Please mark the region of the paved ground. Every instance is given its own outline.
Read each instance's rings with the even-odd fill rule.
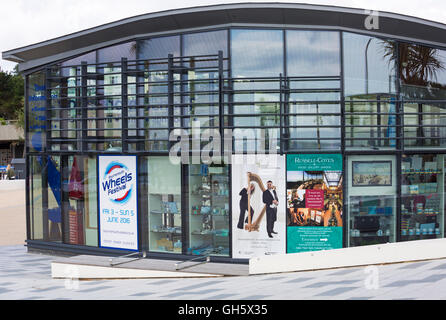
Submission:
[[[25,243],[26,235],[26,223],[25,190],[25,181],[23,180],[8,181],[4,180],[0,180],[0,238],[0,245],[17,245]]]
[[[371,299],[389,300],[396,299],[446,299],[446,260],[398,264],[364,268],[355,268],[244,277],[213,278],[203,279],[162,279],[140,280],[112,280],[90,281],[53,280],[51,276],[50,263],[54,257],[26,253],[25,246],[2,246],[0,250],[0,300],[41,300],[69,299],[82,300],[100,300],[105,298],[109,300],[139,300],[143,299],[152,300],[281,300],[316,299],[326,300]]]

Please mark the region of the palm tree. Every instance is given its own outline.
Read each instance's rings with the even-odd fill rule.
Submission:
[[[384,50],[384,58],[388,59],[389,64],[398,65],[398,75],[403,85],[402,91],[411,98],[435,98],[440,92],[432,92],[424,90],[419,91],[419,87],[446,88],[441,84],[437,82],[437,76],[440,71],[446,69],[439,55],[439,50],[437,49],[419,45],[418,44],[400,43],[397,51],[397,43],[393,41],[383,40],[382,43]],[[397,52],[399,53],[397,57]]]

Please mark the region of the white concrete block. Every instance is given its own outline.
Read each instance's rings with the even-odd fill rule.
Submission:
[[[215,277],[222,277],[219,275],[192,273],[180,272],[162,271],[152,270],[134,269],[118,267],[108,267],[84,265],[75,264],[57,263],[52,262],[51,267],[52,277],[55,279],[68,279],[66,278],[83,280],[90,279],[130,279],[153,278],[192,278]]]
[[[384,244],[368,246],[347,248],[321,251],[290,254],[265,256],[251,258],[249,264],[249,275],[288,272],[305,271],[337,268],[384,264],[437,259],[446,258],[446,239],[434,239],[432,240],[424,240]]]

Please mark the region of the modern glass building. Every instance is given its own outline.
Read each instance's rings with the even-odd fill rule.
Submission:
[[[249,3],[190,8],[141,15],[3,53],[3,59],[17,62],[26,77],[27,245],[29,249],[75,253],[115,255],[133,251],[147,251],[149,257],[182,259],[210,252],[215,261],[243,262],[256,255],[299,252],[444,237],[446,126],[446,25],[413,17],[382,12],[372,14],[358,9],[298,4]],[[221,161],[192,161],[205,150],[212,157],[218,154],[225,155]],[[184,161],[173,161],[169,155],[181,150]],[[265,149],[267,162],[260,160]]]

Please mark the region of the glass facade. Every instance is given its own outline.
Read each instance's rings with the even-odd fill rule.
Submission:
[[[350,177],[348,181],[348,206],[350,230],[349,235],[349,246],[371,245],[376,244],[394,242],[396,241],[396,216],[397,181],[395,173],[396,167],[396,157],[389,155],[378,155],[364,156],[348,156],[348,171],[347,176]]]
[[[404,240],[414,240],[439,238],[444,236],[444,167],[444,155],[430,154],[419,154],[417,155],[403,155],[401,171],[401,238]]]
[[[216,254],[226,256],[230,256],[229,237],[229,216],[230,211],[229,204],[229,175],[227,166],[218,166],[212,165],[210,166],[204,165],[191,165],[189,168],[189,178],[188,182],[189,190],[189,229],[190,245],[188,249],[188,254],[200,255],[204,250],[211,249],[216,250]]]
[[[181,184],[181,165],[172,165],[166,157],[150,157],[147,159],[148,193],[149,231],[149,247],[151,251],[158,252],[163,252],[182,253],[182,217]]]
[[[98,233],[97,194],[96,157],[90,156],[64,156],[62,159],[62,198],[64,229],[64,235],[63,242],[68,244],[92,246],[93,247],[98,246]]]
[[[288,203],[288,224],[301,198],[296,180],[303,186],[307,180],[323,180],[317,188],[304,186],[315,202],[318,192],[325,192],[326,201],[319,209],[306,207],[311,222],[311,212],[330,212],[318,225],[343,227],[335,239],[345,247],[444,237],[444,196],[446,129],[444,88],[446,55],[444,50],[415,44],[339,31],[250,28],[239,27],[187,33],[133,41],[105,48],[48,66],[27,76],[26,128],[29,195],[30,240],[78,246],[99,247],[100,230],[98,208],[98,155],[136,155],[139,161],[138,182],[139,242],[149,253],[191,256],[209,253],[222,259],[234,257],[232,216],[238,214],[239,191],[232,188],[230,155],[257,152],[303,155],[300,159],[325,159],[321,155],[334,154],[344,159],[338,168],[330,170],[323,167],[296,169],[305,178],[296,178],[287,199],[279,199],[278,203]],[[211,163],[204,161],[225,152],[224,161]],[[263,203],[252,208],[260,224]],[[172,151],[182,155],[183,163],[171,162]],[[198,151],[210,153],[205,160]],[[261,190],[266,185],[255,180]],[[310,222],[304,232],[312,232]]]

